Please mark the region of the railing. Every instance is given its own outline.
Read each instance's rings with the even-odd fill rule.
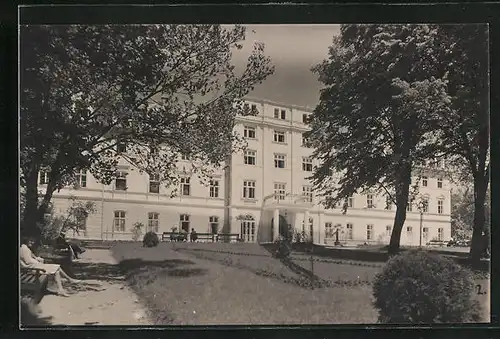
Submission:
[[[267,196],[263,199],[264,203],[268,202],[269,201],[269,203],[275,203],[280,204],[278,203],[289,204],[309,204],[313,205],[311,201],[307,201],[308,199],[309,198],[300,194],[292,194],[288,193],[283,196],[280,195],[276,193],[274,193]],[[272,201],[268,200],[273,199]]]

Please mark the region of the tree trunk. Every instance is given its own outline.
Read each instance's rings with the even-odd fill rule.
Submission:
[[[396,204],[397,208],[393,226],[393,230],[391,236],[388,251],[388,255],[393,255],[398,253],[400,248],[400,240],[402,231],[406,218],[406,208],[408,203],[408,199],[411,180],[411,171],[406,168],[406,170],[403,170],[400,176],[396,185]]]
[[[26,181],[25,202],[26,203],[23,214],[22,221],[20,226],[21,230],[21,234],[24,236],[30,236],[37,237],[40,235],[40,231],[37,225],[38,219],[37,221],[38,199],[38,175],[39,167],[36,165],[34,165],[30,168],[29,173],[25,174]]]
[[[474,219],[473,232],[471,242],[470,254],[470,258],[472,262],[477,262],[481,259],[482,252],[484,249],[482,238],[483,233],[485,224],[485,204],[487,185],[487,178],[482,177],[474,178]]]

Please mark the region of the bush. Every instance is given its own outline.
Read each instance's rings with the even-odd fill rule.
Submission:
[[[144,235],[143,240],[143,247],[155,247],[159,244],[159,240],[158,235],[154,232],[148,232]]]
[[[451,260],[438,255],[419,250],[412,250],[391,258],[387,263],[382,272],[375,277],[373,288],[373,294],[375,299],[374,306],[379,310],[379,322],[388,323],[429,323],[472,322],[479,321],[480,314],[479,305],[472,297],[474,290],[473,274],[470,270],[463,268]]]

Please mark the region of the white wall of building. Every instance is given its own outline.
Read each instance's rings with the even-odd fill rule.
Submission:
[[[255,218],[255,241],[269,241],[271,222],[273,211],[265,208],[264,197],[274,193],[274,183],[284,183],[288,194],[302,194],[302,186],[311,185],[307,177],[313,174],[302,169],[302,159],[311,155],[313,150],[302,145],[302,133],[308,130],[303,121],[303,115],[312,113],[309,109],[262,101],[247,101],[259,111],[257,116],[239,117],[235,130],[243,135],[246,126],[255,128],[256,135],[254,139],[248,139],[248,150],[256,151],[256,165],[245,165],[243,152],[232,154],[230,161],[230,170],[225,173],[221,170],[216,172],[213,178],[219,182],[219,197],[210,197],[208,187],[201,184],[195,175],[190,177],[191,195],[171,197],[172,188],[160,186],[160,193],[149,193],[149,176],[130,167],[122,160],[119,169],[127,172],[127,191],[117,191],[114,184],[101,186],[88,172],[86,188],[66,188],[55,194],[54,203],[57,213],[64,213],[69,203],[68,198],[75,197],[84,201],[94,201],[97,212],[88,217],[86,234],[79,237],[95,239],[131,239],[131,228],[136,221],[148,226],[148,212],[159,212],[159,233],[169,232],[174,225],[179,227],[179,214],[190,214],[190,227],[201,233],[209,232],[209,216],[218,216],[220,231],[226,223],[225,230],[231,233],[241,233],[242,222],[236,217],[249,214]],[[325,238],[325,222],[339,227],[345,232],[340,234],[340,241],[356,243],[388,243],[389,237],[386,228],[393,225],[395,209],[385,211],[385,195],[374,196],[374,208],[366,208],[366,195],[354,195],[354,206],[343,215],[339,209],[326,210],[314,200],[315,205],[306,213],[313,219],[313,238],[316,243],[329,244],[334,242],[334,238]],[[444,179],[442,188],[437,188],[437,179],[441,174],[436,169],[427,171],[427,187],[420,187],[420,193],[429,198],[429,211],[422,214],[422,225],[427,231],[427,241],[438,237],[438,229],[442,228],[443,239],[448,240],[451,236],[450,203],[450,183]],[[401,238],[402,245],[418,245],[420,236],[420,214],[415,205],[412,212],[408,212]],[[126,211],[126,232],[112,231],[114,211]],[[256,183],[254,199],[243,198],[243,184],[244,180],[252,180]],[[295,229],[302,229],[303,211],[287,211],[293,217]],[[286,168],[274,168],[274,153],[286,155]],[[285,132],[285,143],[279,143],[274,141],[274,130]],[[177,168],[189,170],[190,163],[181,160]],[[367,239],[367,225],[373,225],[371,241]],[[352,239],[347,239],[347,224],[352,224]],[[443,213],[438,213],[437,206],[439,198],[443,201]],[[274,119],[275,108],[279,109],[280,118]],[[285,119],[281,119],[281,110],[285,110]],[[411,227],[411,232],[407,232],[407,227]]]

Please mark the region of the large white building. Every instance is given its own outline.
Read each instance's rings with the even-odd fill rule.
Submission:
[[[387,204],[385,196],[376,194],[356,195],[349,199],[347,212],[343,214],[341,208],[324,209],[312,191],[311,183],[305,178],[311,175],[315,160],[311,158],[312,150],[305,145],[302,134],[308,130],[304,122],[312,110],[308,108],[282,104],[263,100],[250,100],[246,102],[259,112],[256,116],[238,117],[237,131],[248,140],[248,149],[243,153],[232,154],[228,164],[214,175],[208,187],[201,184],[196,175],[182,174],[178,196],[171,198],[171,189],[160,185],[146,174],[142,174],[125,162],[120,163],[119,170],[121,176],[110,185],[101,185],[88,173],[81,173],[79,189],[68,187],[55,194],[53,201],[56,213],[64,213],[72,197],[84,201],[93,201],[97,210],[87,218],[86,231],[79,236],[87,239],[124,240],[131,239],[133,223],[140,222],[157,233],[170,232],[174,226],[189,231],[194,228],[198,233],[237,233],[247,242],[267,242],[275,239],[279,236],[280,223],[298,231],[303,231],[318,244],[332,244],[335,240],[334,230],[339,229],[339,241],[346,243],[388,243],[394,219],[395,207]],[[450,183],[440,177],[445,164],[429,169],[422,178],[420,193],[428,202],[424,212],[420,213],[416,206],[409,207],[401,238],[401,245],[419,245],[421,232],[423,245],[433,239],[449,240],[451,235],[450,202]],[[189,168],[189,160],[180,160],[178,167]],[[40,185],[45,184],[45,175],[41,173]]]

